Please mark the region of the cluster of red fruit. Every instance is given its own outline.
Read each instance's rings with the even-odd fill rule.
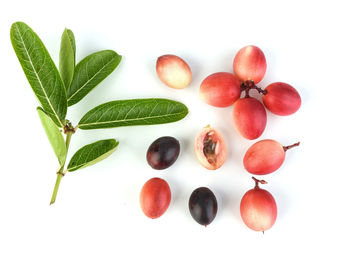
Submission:
[[[262,80],[265,74],[267,65],[265,57],[262,51],[256,46],[246,46],[239,51],[234,59],[233,66],[234,74],[223,72],[215,73],[207,77],[202,83],[200,89],[201,98],[210,105],[217,107],[227,107],[234,104],[233,113],[233,121],[238,131],[244,138],[252,140],[257,139],[262,134],[266,127],[267,117],[265,107],[274,114],[285,116],[295,113],[299,108],[301,104],[301,99],[299,93],[291,86],[285,83],[279,82],[273,83],[262,89],[256,85]],[[262,98],[263,104],[257,99],[250,97],[249,92],[251,89],[255,89],[262,94]],[[244,90],[245,98],[239,98]]]
[[[213,73],[203,80],[200,87],[200,96],[208,104],[217,107],[227,107],[233,105],[233,121],[238,132],[245,138],[251,140],[259,138],[265,129],[267,120],[265,107],[274,114],[284,116],[293,114],[298,110],[301,104],[300,94],[290,85],[280,82],[272,83],[264,89],[256,85],[264,78],[266,70],[266,60],[263,52],[257,46],[246,46],[240,50],[234,58],[233,67],[234,74],[225,72]],[[250,228],[257,231],[264,231],[270,228],[275,222],[277,215],[277,207],[273,196],[267,191],[259,188],[259,183],[263,184],[267,182],[254,178],[255,188],[247,192],[242,198],[240,208],[242,218],[245,224]],[[285,151],[300,144],[298,143],[288,146],[283,146],[275,140],[261,140],[250,147],[246,153],[243,160],[244,167],[250,174],[263,175],[271,173],[278,169],[285,160]],[[197,136],[195,140],[195,153],[200,164],[210,170],[215,170],[221,167],[226,159],[226,145],[222,135],[215,129],[207,125]],[[174,55],[165,55],[158,58],[157,65],[157,72],[159,77],[164,83],[173,88],[180,89],[184,88],[190,84],[192,78],[190,68],[184,60]],[[249,95],[249,90],[257,90],[262,96],[262,103]],[[244,98],[240,97],[244,91]]]
[[[296,89],[288,84],[280,82],[276,82],[268,85],[264,90],[256,85],[263,79],[267,66],[264,54],[257,46],[246,46],[240,50],[234,58],[233,67],[234,74],[223,72],[215,73],[205,78],[200,87],[200,94],[202,99],[210,105],[217,107],[226,107],[234,105],[233,112],[233,121],[238,132],[245,138],[251,140],[259,138],[265,129],[267,120],[265,107],[274,114],[284,116],[293,114],[300,108],[301,102],[300,96]],[[255,181],[255,188],[247,192],[243,197],[241,201],[240,208],[241,216],[245,224],[250,228],[257,231],[264,231],[272,227],[277,217],[277,208],[276,203],[272,195],[267,191],[259,188],[259,183],[264,184],[267,182],[253,178]],[[289,146],[283,146],[275,140],[261,140],[250,147],[246,153],[243,160],[244,167],[249,173],[257,175],[263,175],[271,173],[278,169],[284,161],[285,157],[285,152],[292,147],[299,145],[299,142]],[[211,169],[216,169],[224,163],[225,159],[223,150],[217,152],[217,157],[214,161],[206,159],[201,152],[206,150],[204,145],[209,142],[206,130],[199,138],[196,145],[199,147],[197,157],[204,167]],[[262,103],[249,95],[249,91],[254,89],[262,94]],[[223,142],[222,136],[215,130],[211,134],[218,134],[214,143]],[[243,91],[245,93],[244,98],[240,98]]]

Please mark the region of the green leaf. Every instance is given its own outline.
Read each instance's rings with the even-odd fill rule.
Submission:
[[[44,111],[41,107],[38,107],[37,110],[42,124],[50,143],[58,159],[60,166],[64,165],[67,153],[67,151],[65,141],[62,134],[57,126],[52,120]]]
[[[79,129],[91,129],[110,128],[123,126],[144,125],[163,124],[173,122],[180,120],[186,116],[188,112],[187,106],[179,102],[165,99],[150,98],[152,99],[145,99],[125,100],[108,102],[98,106],[86,113],[80,121],[78,125]]]
[[[35,94],[45,111],[59,127],[63,127],[67,110],[67,102],[65,89],[60,75],[45,46],[37,35],[29,26],[22,22],[17,22],[12,25],[10,33],[11,41],[16,54],[27,78]]]
[[[101,140],[85,146],[80,149],[74,154],[69,163],[67,169],[70,172],[87,167],[101,161],[111,155],[116,149],[119,143],[119,142],[114,139],[109,139],[107,140]]]
[[[98,52],[94,53],[88,56],[78,63],[76,67],[75,67],[73,79],[67,91],[68,106],[74,105],[78,102],[90,92],[94,88],[110,74],[113,72],[120,62],[122,57],[115,52],[111,50],[105,50]]]
[[[62,35],[61,39],[61,43],[59,59],[59,70],[66,89],[68,88],[73,78],[75,65],[75,59],[76,51],[75,40],[74,35],[72,31],[68,29],[65,29]]]

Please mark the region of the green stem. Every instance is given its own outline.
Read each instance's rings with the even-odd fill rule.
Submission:
[[[73,133],[72,132],[68,132],[66,138],[66,143],[67,153],[68,151],[68,150],[71,138]]]
[[[54,203],[56,199],[57,194],[60,183],[63,176],[62,169],[63,171],[64,165],[62,165],[62,166],[57,173],[57,176],[55,185],[51,199],[50,204],[50,205]]]
[[[53,192],[50,203],[50,205],[54,203],[56,199],[57,194],[61,180],[64,175],[64,171],[63,173],[65,163],[63,163],[59,170],[58,169],[57,176],[55,186]],[[72,134],[74,133],[72,132],[67,132],[66,141],[66,146],[67,152],[68,154],[68,150]]]

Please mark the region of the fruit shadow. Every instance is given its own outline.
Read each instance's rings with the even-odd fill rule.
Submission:
[[[287,193],[285,188],[277,186],[278,187],[275,187],[273,191],[270,191],[270,192],[274,197],[276,201],[278,214],[277,216],[277,220],[279,219],[283,219],[291,215],[291,210],[290,212],[291,206],[291,198],[289,194]]]
[[[166,177],[164,177],[165,179],[168,183],[170,187],[171,191],[171,205],[173,210],[178,210],[180,204],[181,208],[182,208],[184,197],[183,191],[181,189],[181,184],[175,176],[176,175],[169,176],[169,175]]]
[[[223,189],[217,186],[212,186],[215,194],[217,198],[218,204],[218,209],[217,218],[222,218],[223,214],[225,214],[228,210],[229,214],[229,215],[233,215],[236,221],[241,219],[240,214],[240,201],[242,196],[240,191],[235,189],[233,190],[228,191],[227,189]]]

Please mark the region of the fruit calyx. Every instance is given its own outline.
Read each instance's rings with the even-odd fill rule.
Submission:
[[[291,145],[287,146],[283,146],[284,151],[286,151],[292,148],[300,145],[300,142],[296,142],[298,143],[295,143]]]
[[[244,82],[242,82],[241,87],[241,92],[245,91],[245,97],[247,98],[251,97],[249,95],[249,91],[252,89],[254,89],[258,91],[260,93],[264,95],[268,94],[267,93],[267,90],[265,90],[256,85],[253,80],[248,80]]]
[[[259,180],[254,177],[251,178],[255,181],[255,188],[259,188],[259,183],[262,184],[266,184],[268,183],[264,180]]]

